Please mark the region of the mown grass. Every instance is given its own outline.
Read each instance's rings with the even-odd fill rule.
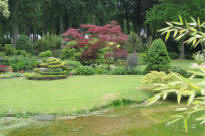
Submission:
[[[12,79],[0,80],[0,114],[7,113],[11,114],[22,113],[44,113],[55,114],[53,113],[62,114],[70,114],[90,109],[107,104],[112,101],[116,99],[126,98],[133,99],[139,102],[143,101],[149,97],[149,93],[145,91],[136,91],[136,87],[142,86],[141,82],[142,76],[122,76],[100,75],[96,75],[94,76],[74,76],[64,80],[46,81],[34,81],[23,79]]]
[[[182,68],[187,69],[191,67],[191,63],[194,63],[194,60],[189,60],[175,59],[177,60],[172,60],[171,62],[171,66],[179,67]]]

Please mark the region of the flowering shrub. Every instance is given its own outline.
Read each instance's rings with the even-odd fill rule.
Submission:
[[[8,66],[4,65],[0,65],[0,72],[6,72],[8,68]]]

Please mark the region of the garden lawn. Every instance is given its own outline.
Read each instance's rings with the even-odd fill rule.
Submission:
[[[187,69],[191,67],[191,63],[194,63],[194,60],[187,60],[175,59],[177,60],[172,60],[171,62],[171,66],[179,67],[182,68]]]
[[[93,76],[73,76],[68,78],[64,80],[46,81],[35,81],[23,79],[12,79],[0,80],[0,114],[8,113],[12,114],[29,112],[30,113],[57,113],[61,114],[74,113],[82,111],[87,110],[107,104],[116,99],[127,98],[133,99],[141,102],[147,99],[151,95],[146,91],[137,91],[136,88],[142,86],[141,82],[142,76],[123,76],[101,75],[97,75]]]

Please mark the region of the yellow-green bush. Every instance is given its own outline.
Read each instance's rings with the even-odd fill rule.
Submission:
[[[151,72],[145,75],[142,82],[146,84],[161,83],[166,83],[170,81],[174,81],[176,78],[172,73],[166,74],[165,72],[151,71]]]

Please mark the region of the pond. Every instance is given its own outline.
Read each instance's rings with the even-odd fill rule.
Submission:
[[[189,134],[185,134],[182,121],[170,126],[165,125],[169,121],[170,116],[174,114],[173,110],[180,106],[175,104],[169,103],[159,104],[152,106],[148,107],[144,107],[137,105],[126,106],[122,107],[112,108],[101,111],[87,115],[78,116],[74,117],[58,117],[52,120],[44,120],[38,121],[34,118],[28,119],[19,119],[16,121],[10,121],[10,123],[2,123],[3,120],[1,118],[0,128],[3,128],[3,124],[6,129],[0,129],[0,136],[3,136],[3,134],[8,134],[5,136],[205,136],[205,126],[194,123],[189,124]],[[11,126],[12,122],[14,127],[14,128],[7,126]],[[21,123],[19,120],[22,120]]]

